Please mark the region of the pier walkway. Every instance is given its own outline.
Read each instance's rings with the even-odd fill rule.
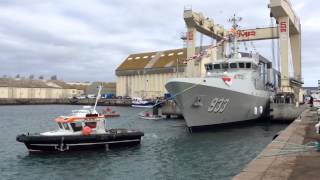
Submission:
[[[320,135],[316,133],[314,125],[318,122],[318,118],[317,111],[312,111],[309,107],[292,123],[284,130],[280,134],[277,138],[273,141],[253,160],[237,175],[232,179],[235,180],[285,180],[283,179],[303,180],[307,179],[312,180],[320,179],[319,175],[320,165],[320,151],[316,151],[320,148],[317,143],[320,139]]]

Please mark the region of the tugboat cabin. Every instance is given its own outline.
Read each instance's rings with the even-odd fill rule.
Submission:
[[[75,133],[80,132],[84,134],[89,133],[105,133],[105,125],[104,116],[98,116],[98,114],[96,114],[96,116],[89,116],[88,118],[88,115],[93,115],[95,114],[87,114],[87,117],[66,117],[68,118],[60,117],[56,119],[57,124],[58,122],[59,130],[64,131],[68,131],[73,132]]]

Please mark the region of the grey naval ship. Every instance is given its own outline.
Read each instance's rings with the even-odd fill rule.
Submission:
[[[247,53],[246,57],[242,54],[238,52],[237,37],[235,34],[231,39],[233,47],[229,56],[211,62],[204,65],[206,70],[206,75],[202,77],[173,78],[168,81],[165,86],[169,93],[174,96],[174,100],[180,109],[185,119],[186,123],[189,128],[238,122],[252,120],[260,118],[264,113],[271,97],[273,93],[274,84],[269,81],[268,74],[272,74],[269,70],[271,67],[271,62],[266,62],[260,55]],[[237,27],[235,22],[233,28]]]

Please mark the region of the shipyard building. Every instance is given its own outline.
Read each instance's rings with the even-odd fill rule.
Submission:
[[[36,80],[30,79],[10,78],[0,78],[0,99],[59,99],[68,98],[79,95],[84,93],[84,90],[68,84],[62,81],[54,80]]]
[[[125,96],[136,97],[151,98],[163,96],[166,91],[164,86],[167,80],[173,77],[179,77],[184,76],[185,69],[185,65],[183,61],[186,59],[186,49],[177,49],[173,50],[161,51],[156,52],[152,52],[133,54],[129,55],[123,62],[116,70],[117,81],[116,82],[117,96]]]
[[[88,94],[97,94],[98,88],[101,84],[102,87],[101,92],[101,94],[110,94],[115,95],[116,93],[116,83],[112,82],[93,82],[89,84],[86,88],[86,89],[85,93]]]

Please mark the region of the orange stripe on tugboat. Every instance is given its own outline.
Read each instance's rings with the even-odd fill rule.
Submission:
[[[72,117],[59,117],[55,119],[56,122],[60,122],[64,123],[69,122],[73,122],[79,120],[95,120],[97,119],[102,120],[106,117],[102,116],[86,117],[74,117],[70,116]]]

